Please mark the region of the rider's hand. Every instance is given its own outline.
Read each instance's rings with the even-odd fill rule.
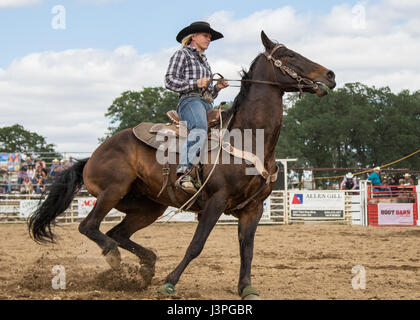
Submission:
[[[210,80],[210,78],[201,78],[197,80],[197,84],[199,88],[207,88],[209,84]]]
[[[220,90],[225,88],[229,86],[229,85],[228,81],[223,78],[222,78],[218,80],[216,86],[218,91],[220,91]]]

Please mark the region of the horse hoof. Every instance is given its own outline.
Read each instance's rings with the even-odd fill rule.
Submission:
[[[155,271],[154,266],[141,266],[140,271],[140,273],[146,285],[146,286],[150,285],[153,278],[155,274]]]
[[[258,293],[254,288],[249,285],[243,289],[241,296],[242,300],[261,300]]]
[[[157,292],[160,294],[173,294],[175,291],[175,289],[173,285],[169,283],[165,283],[165,284],[158,288]]]
[[[112,249],[114,250],[110,250],[105,256],[106,261],[110,266],[113,270],[118,270],[120,267],[121,261],[121,257],[120,253],[118,249]]]

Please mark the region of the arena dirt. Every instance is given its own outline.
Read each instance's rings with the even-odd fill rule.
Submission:
[[[420,228],[389,227],[385,228],[335,225],[262,225],[257,228],[252,273],[252,285],[259,290],[262,299],[420,299]],[[153,225],[136,233],[131,239],[153,249],[158,255],[155,277],[149,287],[145,287],[139,274],[138,259],[130,253],[121,249],[123,263],[120,271],[112,271],[101,256],[99,247],[79,233],[76,224],[56,227],[55,232],[59,236],[58,245],[38,245],[30,239],[25,225],[0,225],[0,299],[162,299],[156,292],[168,273],[180,262],[191,239],[196,225],[192,223],[170,223]],[[211,234],[201,255],[191,263],[182,276],[171,299],[238,299],[236,291],[239,269],[239,254],[236,225],[217,225]],[[66,290],[53,290],[52,285],[52,268],[56,265],[64,266],[66,271]],[[366,290],[354,290],[352,286],[352,268],[357,265],[364,266],[366,273]],[[112,225],[104,225],[100,230],[107,231]]]

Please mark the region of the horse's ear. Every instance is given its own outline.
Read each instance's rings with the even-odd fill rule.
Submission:
[[[263,44],[267,51],[271,50],[275,45],[267,36],[264,31],[261,31],[261,39]]]

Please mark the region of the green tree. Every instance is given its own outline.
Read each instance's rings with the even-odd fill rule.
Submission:
[[[105,116],[109,118],[112,125],[108,128],[107,138],[108,137],[121,130],[133,127],[142,122],[152,122],[161,123],[168,122],[168,117],[166,116],[166,112],[172,109],[176,109],[178,103],[179,95],[162,87],[148,87],[139,92],[135,91],[126,91],[122,93],[120,97],[116,98],[108,109]]]
[[[55,152],[54,148],[54,144],[50,144],[46,142],[45,138],[41,136],[36,133],[25,130],[24,127],[18,124],[12,126],[4,127],[0,128],[0,152],[15,152],[27,154],[33,153],[37,154],[44,153],[50,153]]]

